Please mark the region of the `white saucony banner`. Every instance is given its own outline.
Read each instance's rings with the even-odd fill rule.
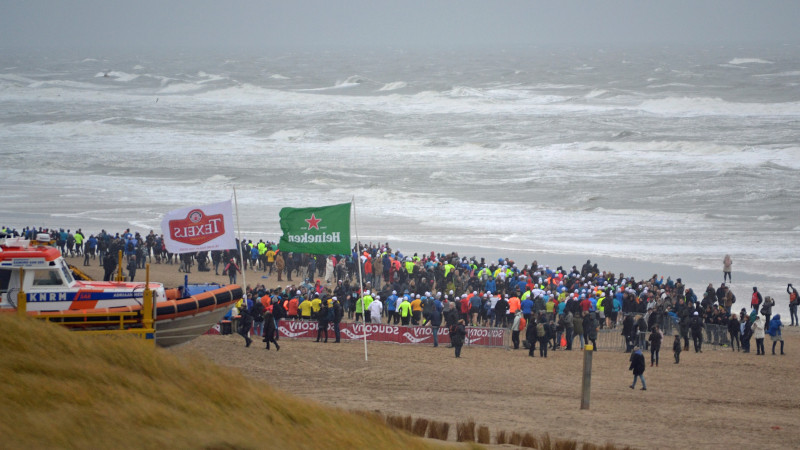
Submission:
[[[168,212],[162,221],[161,226],[167,251],[173,253],[186,253],[210,250],[236,249],[234,221],[232,209],[232,202],[230,200],[223,202],[200,206],[183,208]]]

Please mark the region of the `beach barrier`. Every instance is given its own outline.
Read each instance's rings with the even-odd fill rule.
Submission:
[[[352,322],[341,322],[340,327],[341,340],[363,340],[366,333],[368,341],[404,344],[412,344],[433,345],[432,328],[428,326],[409,326]],[[466,327],[467,333],[465,345],[500,348],[510,348],[511,331],[506,328],[480,327]],[[317,339],[318,322],[302,320],[280,320],[278,327],[279,336],[294,339]],[[604,328],[597,331],[596,351],[624,352],[627,346],[625,337],[621,333],[622,329],[619,325],[614,328]],[[705,324],[702,350],[730,349],[730,340],[726,327],[712,324]],[[662,353],[671,351],[672,337],[679,332],[679,326],[668,320],[664,320],[660,327],[665,337],[661,345]],[[638,346],[644,351],[649,351],[649,332],[638,333],[631,344]],[[443,325],[438,331],[438,344],[450,344],[449,330]],[[228,330],[223,331],[223,326],[231,327],[229,322],[216,325],[205,334],[229,334]],[[581,350],[580,340],[577,335],[573,337],[572,349]],[[335,339],[333,326],[329,325],[327,333],[329,339]],[[689,347],[693,350],[691,332],[689,332]],[[561,351],[565,348],[562,340]],[[234,326],[231,331],[236,331]]]
[[[340,326],[341,339],[348,340],[363,340],[365,333],[367,341],[382,342],[389,342],[401,344],[414,344],[433,345],[432,327],[426,326],[409,326],[366,323],[348,323],[342,322]],[[508,330],[503,328],[466,327],[467,334],[464,345],[490,347],[504,347],[506,334],[510,334]],[[278,328],[280,337],[303,339],[317,339],[318,323],[313,321],[280,320]],[[449,331],[445,326],[438,329],[438,340],[440,345],[450,343]],[[327,331],[328,339],[335,339],[332,324]]]

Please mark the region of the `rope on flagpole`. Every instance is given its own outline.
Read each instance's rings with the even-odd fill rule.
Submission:
[[[360,242],[358,233],[355,200],[354,202],[354,195],[351,200],[356,238],[356,259],[355,263],[357,264],[359,271],[360,298],[356,300],[361,302],[362,310],[362,331],[364,338],[364,345],[365,361],[369,361],[368,360],[366,324],[365,320],[366,312],[363,298],[364,294],[363,280],[360,257],[361,257],[360,246]]]

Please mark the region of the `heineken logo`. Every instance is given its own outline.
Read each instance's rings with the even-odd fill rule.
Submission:
[[[324,232],[319,234],[313,234],[307,233],[296,235],[289,234],[287,238],[288,241],[294,243],[341,243],[341,232],[324,233]]]
[[[222,214],[207,215],[200,209],[196,209],[189,212],[185,219],[169,220],[169,228],[170,236],[173,240],[190,245],[202,245],[225,234],[224,218]]]
[[[310,218],[309,219],[305,219],[305,223],[306,221],[308,225],[307,230],[315,229],[319,230],[319,222],[323,221],[322,220],[317,218],[316,217],[314,213],[312,213]]]

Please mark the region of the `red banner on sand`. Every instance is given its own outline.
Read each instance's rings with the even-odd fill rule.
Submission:
[[[433,344],[432,328],[420,326],[405,326],[381,324],[341,323],[340,328],[341,339],[352,340],[363,340],[366,333],[367,341],[382,342],[391,342],[403,344]],[[467,334],[464,345],[494,347],[503,347],[506,329],[498,328],[466,327]],[[317,339],[318,322],[313,321],[294,321],[280,320],[278,329],[280,337],[304,339]],[[441,327],[438,331],[438,340],[440,344],[450,344],[449,330],[445,327]],[[333,339],[335,334],[331,325],[327,331],[328,339]]]

